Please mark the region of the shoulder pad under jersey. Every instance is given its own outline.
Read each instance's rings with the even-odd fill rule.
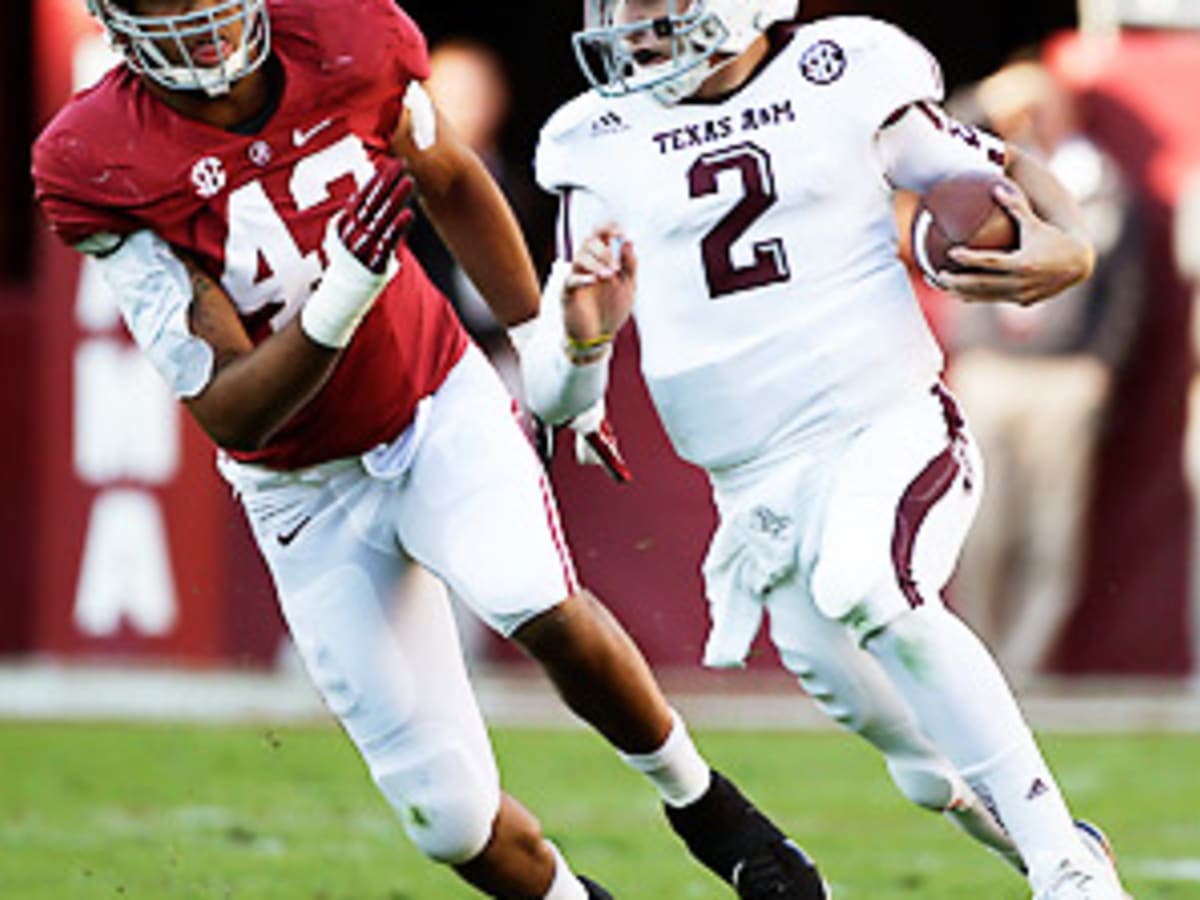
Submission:
[[[842,16],[820,20],[798,30],[791,52],[798,55],[798,66],[806,79],[820,85],[827,80],[829,88],[839,93],[838,103],[852,116],[859,117],[871,128],[877,128],[898,109],[921,100],[940,102],[945,94],[940,66],[924,46],[894,25],[865,16]]]

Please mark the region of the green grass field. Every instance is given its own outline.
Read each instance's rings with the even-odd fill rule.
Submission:
[[[434,900],[472,896],[458,882],[412,850],[349,745],[335,728],[54,725],[0,724],[0,898],[18,900],[85,898],[252,898],[256,900]],[[1018,879],[936,817],[916,812],[896,795],[872,751],[841,734],[701,733],[700,745],[821,860],[839,899],[916,897],[928,900],[984,900],[1029,897]],[[533,809],[579,871],[595,875],[626,900],[729,897],[720,884],[690,863],[665,826],[650,790],[588,733],[503,730],[494,734],[507,788]],[[1200,898],[1200,737],[1048,737],[1044,743],[1077,810],[1103,823],[1118,844],[1129,885],[1139,900]]]

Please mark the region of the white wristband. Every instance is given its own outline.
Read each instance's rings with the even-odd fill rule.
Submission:
[[[399,270],[399,260],[392,254],[386,273],[379,275],[374,274],[347,250],[336,232],[336,218],[331,223],[323,246],[330,263],[320,283],[300,312],[300,327],[314,342],[332,349],[342,349],[348,345],[355,331],[379,294]]]

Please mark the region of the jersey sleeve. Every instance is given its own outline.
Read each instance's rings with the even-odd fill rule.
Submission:
[[[940,180],[958,175],[975,174],[997,175],[1003,173],[1007,157],[1006,147],[1003,141],[985,131],[960,123],[933,104],[920,101],[909,106],[899,118],[876,133],[875,144],[881,167],[889,183],[895,188],[924,193]]]
[[[402,93],[410,82],[426,80],[431,69],[426,38],[412,18],[393,0],[289,0],[277,4],[272,10],[272,26],[278,44],[289,38],[291,54],[320,66],[319,81],[321,93],[316,102],[327,104],[335,103],[378,102],[381,97]]]
[[[939,64],[923,45],[899,29],[887,23],[865,18],[855,20],[846,37],[849,66],[856,70],[854,107],[870,128],[879,128],[898,110],[918,101],[941,102],[944,97],[944,82]]]
[[[560,193],[567,188],[591,187],[596,178],[588,134],[589,115],[592,111],[590,95],[584,95],[569,102],[554,113],[541,130],[535,153],[534,167],[536,180],[543,189],[552,193]]]
[[[586,95],[561,108],[546,124],[540,135],[535,155],[535,175],[540,187],[558,196],[559,206],[556,228],[556,251],[558,259],[569,262],[573,259],[575,247],[599,226],[614,219],[614,215],[603,196],[605,160],[596,158],[588,137],[587,124],[590,118],[589,102]]]
[[[600,226],[613,220],[613,215],[608,206],[598,194],[586,188],[567,185],[559,189],[559,208],[556,226],[555,246],[558,259],[568,262],[573,261],[577,246]]]
[[[396,80],[402,86],[413,80],[423,81],[429,77],[430,67],[428,48],[426,38],[413,19],[392,0],[364,0],[377,26],[388,44],[396,74]]]
[[[99,234],[128,235],[140,227],[133,219],[123,214],[115,204],[105,204],[101,198],[94,198],[87,185],[118,181],[121,174],[99,166],[88,150],[85,143],[60,132],[51,132],[35,143],[33,150],[33,175],[36,201],[55,234],[70,246],[79,246]]]

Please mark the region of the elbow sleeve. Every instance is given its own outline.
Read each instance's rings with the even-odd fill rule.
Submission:
[[[138,231],[116,246],[98,244],[95,240],[83,247],[84,251],[104,247],[104,254],[94,258],[104,281],[115,296],[121,314],[135,342],[148,357],[177,397],[193,398],[206,388],[215,371],[214,352],[207,343],[191,333],[188,322],[188,312],[192,299],[192,288],[187,270],[165,241],[150,231]]]

